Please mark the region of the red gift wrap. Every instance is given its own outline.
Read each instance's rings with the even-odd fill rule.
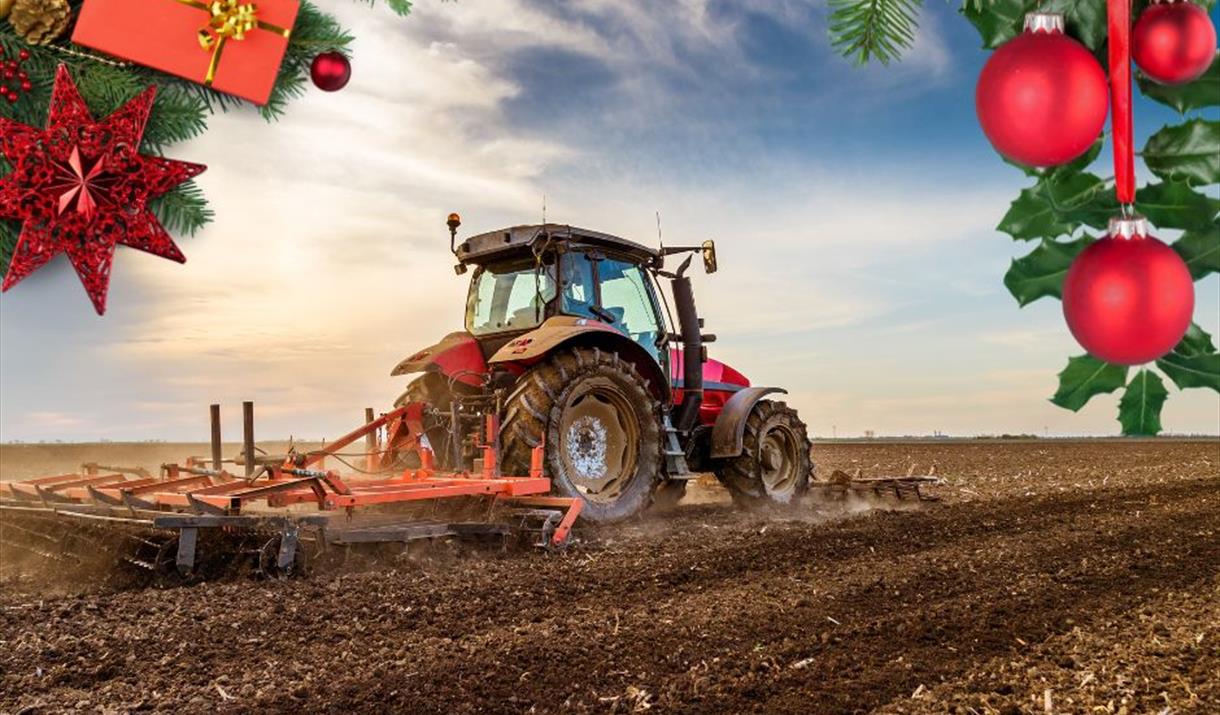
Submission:
[[[230,0],[85,0],[71,40],[76,43],[136,63],[188,79],[261,105],[267,103],[288,44],[288,39],[299,8],[299,0],[260,0],[256,3]]]

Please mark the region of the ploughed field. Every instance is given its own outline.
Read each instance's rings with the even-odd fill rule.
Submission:
[[[233,581],[157,590],[47,592],[25,578],[0,581],[0,712],[127,711],[206,712],[709,712],[1220,713],[1220,441],[1159,441],[835,443],[814,446],[821,475],[837,468],[872,475],[935,471],[945,479],[939,503],[905,511],[807,509],[769,514],[740,514],[714,483],[700,485],[678,509],[617,529],[585,535],[586,542],[562,555],[450,552],[292,581]],[[5,477],[22,468],[22,448],[2,449]]]

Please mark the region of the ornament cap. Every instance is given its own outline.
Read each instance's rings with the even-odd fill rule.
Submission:
[[[1136,237],[1143,238],[1150,235],[1149,223],[1144,217],[1136,215],[1130,216],[1120,216],[1111,218],[1109,222],[1108,235],[1113,238],[1131,239]]]
[[[1042,12],[1033,12],[1025,15],[1024,24],[1024,30],[1027,32],[1037,32],[1058,33],[1062,34],[1065,30],[1064,17],[1062,13]]]

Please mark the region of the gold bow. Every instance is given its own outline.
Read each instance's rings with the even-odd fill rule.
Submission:
[[[207,12],[209,16],[207,23],[198,31],[198,41],[202,49],[212,53],[203,84],[209,87],[214,80],[224,46],[228,40],[242,41],[247,33],[255,29],[260,29],[273,32],[285,38],[290,36],[290,30],[258,19],[256,5],[235,0],[213,0],[207,3],[200,0],[176,0],[183,4]]]
[[[257,27],[257,13],[255,5],[251,3],[241,3],[237,0],[215,0],[208,5],[210,16],[209,23],[198,31],[198,39],[202,49],[211,50],[220,38],[243,40],[246,33]]]

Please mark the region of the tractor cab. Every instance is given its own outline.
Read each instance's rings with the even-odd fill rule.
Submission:
[[[465,329],[478,340],[488,358],[518,335],[539,328],[549,317],[566,316],[599,322],[628,337],[659,365],[667,368],[668,356],[665,348],[669,335],[659,292],[647,269],[659,263],[660,252],[615,236],[566,226],[550,224],[539,226],[522,226],[473,236],[455,248],[460,271],[474,265],[466,306]]]

